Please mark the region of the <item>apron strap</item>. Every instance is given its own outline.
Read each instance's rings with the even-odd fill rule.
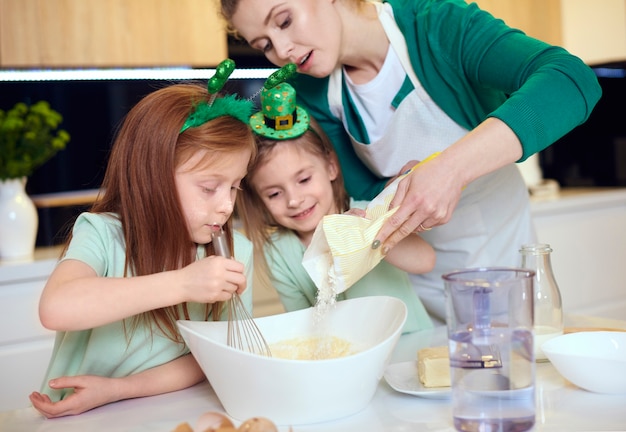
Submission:
[[[384,5],[380,2],[372,2],[377,10],[379,19],[388,38],[391,46],[396,53],[405,71],[412,83],[418,95],[422,101],[426,102],[430,101],[430,97],[426,93],[421,84],[414,71],[408,54],[408,50],[404,36],[398,27],[392,16],[384,10]]]
[[[411,81],[418,96],[424,103],[429,103],[430,99],[423,88],[413,69],[408,53],[408,49],[403,35],[391,15],[385,11],[383,3],[375,1],[370,2],[376,7],[379,19],[388,38],[391,46],[396,53],[407,75]],[[338,67],[330,74],[329,79],[328,92],[327,96],[331,113],[337,118],[343,120],[342,90],[343,82],[343,67]]]
[[[327,96],[330,110],[332,115],[339,119],[343,122],[343,107],[341,94],[342,94],[343,77],[342,74],[342,67],[338,67],[333,71],[329,77],[328,92]]]

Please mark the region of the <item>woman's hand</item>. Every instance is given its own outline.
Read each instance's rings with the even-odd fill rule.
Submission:
[[[396,194],[390,204],[390,208],[399,207],[383,226],[378,234],[377,238],[389,249],[393,248],[398,242],[414,232],[420,232],[427,231],[438,225],[444,224],[449,221],[460,198],[463,185],[457,176],[451,175],[436,158],[427,163],[420,165],[399,182]]]
[[[493,117],[486,120],[473,130],[433,159],[417,167],[399,183],[396,194],[390,204],[390,208],[399,207],[383,226],[376,237],[375,245],[391,249],[402,239],[414,232],[428,231],[434,227],[449,222],[460,199],[463,188],[477,178],[518,160],[522,154],[522,148],[519,140],[513,131],[502,121]]]

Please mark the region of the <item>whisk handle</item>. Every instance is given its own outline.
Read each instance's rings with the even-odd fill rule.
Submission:
[[[228,243],[226,235],[222,228],[217,231],[212,231],[212,240],[214,248],[216,254],[228,258],[232,257]]]

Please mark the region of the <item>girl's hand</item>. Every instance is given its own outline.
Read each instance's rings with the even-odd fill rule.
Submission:
[[[91,409],[110,403],[126,399],[142,397],[172,392],[189,387],[205,380],[204,374],[192,354],[186,354],[166,363],[129,376],[118,378],[113,378],[89,375],[56,378],[49,381],[49,386],[53,389],[73,388],[73,392],[60,401],[53,403],[48,396],[34,391],[29,397],[34,408],[47,418],[52,418],[80,414]]]
[[[358,208],[352,208],[343,213],[346,215],[356,216],[358,217],[365,218],[366,216],[366,212],[364,209]]]
[[[189,301],[201,303],[212,303],[229,300],[235,292],[240,294],[245,290],[247,282],[244,265],[236,260],[218,256],[211,256],[195,262],[180,270],[182,279],[182,285],[185,292],[185,298]]]
[[[47,418],[53,418],[79,414],[100,406],[119,400],[117,396],[117,380],[113,378],[108,378],[90,375],[82,375],[84,376],[65,377],[61,377],[54,379],[49,382],[49,386],[54,389],[74,388],[74,392],[61,401],[56,402],[52,402],[48,395],[42,394],[38,392],[33,392],[29,397],[34,408]]]

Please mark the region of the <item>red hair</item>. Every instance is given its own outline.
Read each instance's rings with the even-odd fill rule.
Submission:
[[[158,90],[145,97],[127,114],[114,142],[103,182],[101,195],[90,211],[97,213],[115,213],[121,222],[126,248],[125,276],[136,276],[152,274],[184,267],[196,259],[196,245],[191,239],[181,207],[175,184],[175,170],[198,151],[206,149],[207,155],[203,163],[209,165],[223,154],[251,151],[253,158],[256,152],[253,134],[248,125],[230,116],[222,116],[180,133],[181,127],[196,104],[209,98],[205,84],[176,84]],[[176,328],[176,319],[189,319],[187,304],[183,304],[146,312],[133,318],[133,329],[142,323],[154,323],[165,335],[178,342],[183,342]],[[207,305],[206,318],[219,319],[223,303]],[[232,248],[232,230],[230,221],[224,226]],[[210,244],[205,246],[207,256],[215,253]]]

